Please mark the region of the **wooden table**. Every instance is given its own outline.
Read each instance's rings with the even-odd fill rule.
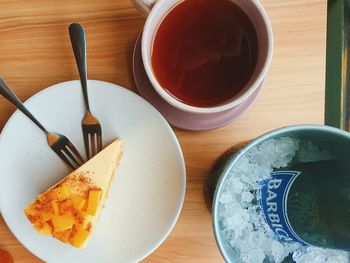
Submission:
[[[182,213],[175,228],[167,240],[150,256],[143,262],[219,262],[223,261],[217,248],[211,226],[211,215],[206,207],[203,196],[203,182],[214,161],[230,146],[255,137],[272,129],[292,124],[309,123],[323,124],[325,75],[326,0],[262,0],[270,16],[274,30],[275,44],[273,62],[264,89],[255,105],[239,120],[221,129],[204,132],[191,132],[175,129],[184,153],[187,166],[187,193]],[[59,0],[0,0],[0,73],[14,89],[21,99],[25,100],[37,92],[55,83],[78,78],[67,33],[67,26],[73,22],[81,22],[86,28],[88,44],[89,78],[103,80],[119,84],[127,88],[135,90],[132,74],[131,61],[134,42],[143,24],[144,20],[127,0]],[[10,251],[17,262],[35,262],[40,261],[21,245],[10,232],[0,217],[0,248]],[[0,129],[16,109],[0,97]]]

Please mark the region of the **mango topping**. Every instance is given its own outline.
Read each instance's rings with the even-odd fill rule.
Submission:
[[[80,226],[78,226],[77,229],[77,231],[74,236],[73,236],[71,241],[73,246],[77,247],[81,247],[84,243],[86,239],[87,239],[89,235],[89,231],[87,230],[86,230]]]
[[[85,198],[82,197],[82,196],[75,194],[74,194],[70,196],[70,201],[71,199],[73,206],[74,204],[74,207],[80,210],[82,210],[83,209],[86,202]]]
[[[79,194],[73,192],[71,186],[63,183],[43,194],[38,196],[37,200],[24,210],[26,215],[37,231],[45,235],[52,235],[56,238],[64,242],[79,248],[82,247],[89,236],[91,231],[91,222],[96,214],[99,205],[101,201],[102,194],[102,190],[94,187],[87,188],[85,191]]]
[[[70,215],[61,215],[59,216],[55,216],[51,219],[54,229],[54,231],[59,232],[61,232],[72,228],[75,223],[75,218]]]
[[[52,209],[54,213],[55,216],[56,214],[56,216],[60,214],[59,210],[60,210],[58,203],[56,201],[52,201],[51,203]]]
[[[34,225],[35,229],[39,232],[45,235],[51,235],[52,233],[52,228],[49,224],[45,222],[46,223],[44,223],[40,225]]]
[[[100,190],[96,190],[94,189],[89,191],[88,204],[87,209],[87,213],[94,216],[95,215],[96,215],[97,208],[100,202],[100,200],[102,195],[102,191]]]
[[[70,194],[71,194],[71,190],[70,186],[66,185],[62,185],[64,186],[59,187],[54,190],[58,200],[63,200],[69,198]]]

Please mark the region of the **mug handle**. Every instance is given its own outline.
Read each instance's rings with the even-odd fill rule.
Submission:
[[[147,17],[150,12],[152,8],[158,0],[131,0],[131,1],[133,4],[139,11],[144,17]]]

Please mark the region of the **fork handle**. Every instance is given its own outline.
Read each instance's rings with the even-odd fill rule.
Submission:
[[[83,94],[86,112],[90,112],[89,102],[88,98],[87,81],[87,74],[86,51],[86,40],[85,33],[84,29],[82,25],[78,23],[74,23],[69,26],[69,31],[71,43],[73,50],[80,77]]]
[[[15,105],[18,110],[19,110],[24,114],[38,126],[41,130],[47,134],[48,134],[48,132],[44,127],[30,112],[21,101],[10,88],[5,81],[1,78],[0,79],[0,94],[6,99],[14,105]]]

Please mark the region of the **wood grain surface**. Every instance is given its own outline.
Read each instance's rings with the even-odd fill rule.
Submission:
[[[203,185],[205,178],[216,159],[229,147],[243,141],[251,139],[272,129],[292,124],[313,123],[322,124],[324,112],[326,16],[327,0],[262,0],[272,22],[274,34],[274,55],[272,65],[263,90],[254,106],[239,120],[221,129],[204,132],[191,132],[175,129],[184,153],[188,173],[186,198],[182,213],[175,228],[167,240],[143,262],[219,262],[223,261],[217,248],[211,226],[211,215],[205,205],[203,194]],[[135,39],[145,20],[141,17],[128,0],[0,0],[0,73],[14,89],[21,99],[25,100],[37,92],[52,84],[78,78],[67,32],[68,25],[73,22],[81,22],[86,29],[88,52],[89,78],[107,81],[119,84],[131,90],[135,90],[131,66],[132,51]],[[10,232],[0,216],[0,248],[9,251],[17,262],[38,262],[41,261],[23,247]],[[0,97],[0,129],[16,109]]]

